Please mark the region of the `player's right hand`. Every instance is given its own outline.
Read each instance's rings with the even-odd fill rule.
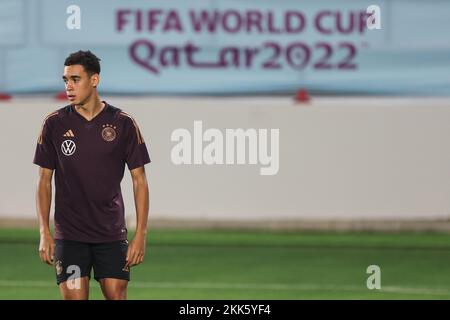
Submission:
[[[55,244],[51,234],[44,234],[46,235],[41,235],[40,239],[39,250],[39,254],[41,261],[50,265],[53,265]]]

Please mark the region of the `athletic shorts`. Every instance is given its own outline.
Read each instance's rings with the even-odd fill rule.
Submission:
[[[65,240],[55,240],[55,253],[54,262],[56,274],[57,284],[70,280],[83,277],[87,277],[91,278],[91,270],[93,267],[94,273],[94,278],[98,281],[104,278],[112,278],[130,281],[130,273],[129,268],[125,269],[126,261],[126,256],[128,248],[128,241],[124,240],[102,243],[88,243]]]

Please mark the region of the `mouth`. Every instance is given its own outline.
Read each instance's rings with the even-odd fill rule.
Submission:
[[[76,96],[72,94],[67,94],[68,101],[69,100],[71,101],[75,100]]]

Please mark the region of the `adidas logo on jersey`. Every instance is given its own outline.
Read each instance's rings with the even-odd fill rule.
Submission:
[[[71,129],[67,131],[63,136],[64,137],[74,137],[74,134]]]

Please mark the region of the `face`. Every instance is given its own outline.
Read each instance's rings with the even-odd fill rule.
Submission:
[[[69,66],[65,66],[64,71],[63,80],[65,84],[65,88],[68,99],[72,105],[84,105],[93,95],[99,82],[99,75],[97,74],[90,75],[87,73],[82,65],[73,65]]]

